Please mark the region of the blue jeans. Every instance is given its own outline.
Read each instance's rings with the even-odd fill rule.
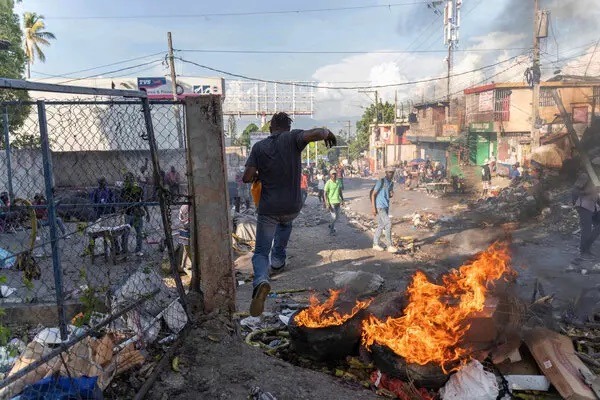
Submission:
[[[136,232],[136,244],[135,253],[140,252],[142,248],[143,238],[143,228],[144,222],[142,216],[130,215],[126,215],[125,220],[126,224],[130,225]],[[121,248],[124,253],[128,252],[128,247],[129,231],[122,236],[122,244]]]
[[[285,264],[286,258],[286,249],[292,230],[292,223],[298,214],[286,215],[258,215],[257,219],[256,240],[254,254],[252,259],[254,274],[253,286],[255,287],[264,282],[268,282],[270,265],[274,268],[280,268]]]
[[[301,189],[302,203],[302,205],[304,205],[307,198],[308,194],[307,190],[303,189]]]
[[[373,241],[373,245],[379,245],[379,239],[383,231],[385,237],[386,242],[387,240],[387,245],[392,246],[391,231],[391,220],[389,216],[389,208],[377,208],[377,217],[378,225],[375,232]]]

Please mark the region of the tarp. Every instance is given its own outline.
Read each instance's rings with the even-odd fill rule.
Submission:
[[[566,153],[555,144],[548,144],[540,146],[532,151],[531,160],[536,162],[543,166],[543,167],[550,168],[560,169],[567,158]]]

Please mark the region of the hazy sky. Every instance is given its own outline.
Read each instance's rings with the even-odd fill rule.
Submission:
[[[56,34],[57,40],[45,50],[47,61],[32,66],[32,77],[42,78],[43,74],[58,75],[166,51],[166,31],[172,31],[175,49],[298,51],[364,51],[366,54],[238,54],[177,52],[183,58],[220,69],[253,77],[280,80],[314,80],[330,86],[350,86],[413,81],[445,75],[445,48],[442,42],[442,18],[420,0],[323,0],[283,1],[265,0],[254,2],[238,0],[207,1],[105,0],[24,0],[17,8],[17,12],[32,11],[45,15],[48,30]],[[523,57],[471,74],[454,78],[453,92],[493,76],[496,81],[504,79],[521,81],[524,69],[529,65],[527,49],[532,43],[532,0],[463,0],[460,49],[500,49],[481,52],[458,51],[455,60],[455,73],[468,71],[525,53]],[[550,37],[543,44],[544,73],[550,73],[559,68],[572,72],[588,69],[589,75],[600,74],[600,48],[589,68],[588,63],[600,34],[597,23],[600,13],[597,0],[541,0],[542,6],[551,10],[553,27]],[[317,119],[351,117],[362,114],[362,107],[370,102],[366,96],[355,91],[322,90],[318,92]],[[265,14],[238,16],[193,16],[200,14],[231,13],[364,6],[390,3],[392,7],[291,14]],[[397,87],[400,100],[432,96],[436,86],[436,96],[442,94],[445,82]],[[167,70],[159,63],[105,76],[136,76],[163,75]],[[73,75],[78,76],[97,74],[162,58],[163,54]],[[179,62],[176,70],[179,75],[215,76],[219,74]],[[396,51],[400,50],[441,52],[399,53],[368,53],[375,51]],[[395,89],[381,90],[385,99],[393,99]],[[97,18],[113,16],[136,18]],[[144,16],[164,16],[160,18],[144,18]]]

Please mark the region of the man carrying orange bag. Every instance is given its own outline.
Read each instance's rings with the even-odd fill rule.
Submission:
[[[274,114],[270,123],[270,136],[254,145],[246,163],[243,181],[247,183],[259,180],[261,185],[257,220],[256,243],[252,260],[254,272],[253,293],[250,311],[251,316],[258,316],[262,314],[265,300],[271,289],[269,282],[269,268],[274,273],[282,271],[286,264],[286,250],[292,229],[292,223],[299,213],[303,203],[302,194],[300,186],[302,171],[301,158],[302,152],[308,143],[323,140],[328,148],[336,145],[336,137],[330,130],[321,128],[306,130],[291,130],[292,119],[284,112]],[[256,190],[253,184],[252,192],[254,197]]]

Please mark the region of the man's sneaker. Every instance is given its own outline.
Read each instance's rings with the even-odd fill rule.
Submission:
[[[250,308],[250,315],[254,317],[258,317],[263,313],[264,309],[264,303],[271,289],[269,282],[262,282],[254,289],[251,303]]]
[[[373,250],[379,251],[383,251],[386,250],[382,247],[378,245],[373,245]]]
[[[286,266],[286,263],[285,263],[281,266],[276,268],[271,265],[270,267],[271,275],[275,275],[279,274],[283,272]]]
[[[389,246],[388,248],[387,246],[387,251],[390,253],[396,253],[398,252],[398,248],[397,248],[393,246]]]
[[[590,252],[585,252],[587,253],[580,253],[578,259],[582,261],[593,261],[597,260],[597,258],[594,254]]]

